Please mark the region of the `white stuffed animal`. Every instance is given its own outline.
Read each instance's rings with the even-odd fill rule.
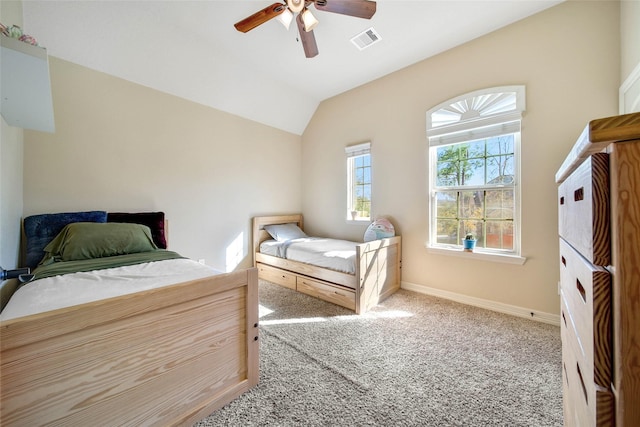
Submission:
[[[395,236],[395,230],[393,226],[388,219],[384,218],[378,218],[369,225],[365,232],[364,237],[364,241],[367,242],[374,240],[391,237]]]

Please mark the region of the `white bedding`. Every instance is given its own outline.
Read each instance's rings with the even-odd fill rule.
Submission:
[[[356,246],[357,242],[343,240],[313,237],[307,237],[280,242],[273,240],[268,240],[261,243],[260,248],[261,253],[297,261],[351,274],[355,274]]]
[[[172,259],[128,266],[68,274],[40,279],[24,285],[16,291],[0,314],[0,321],[61,308],[118,296],[211,276],[221,272],[190,259]]]

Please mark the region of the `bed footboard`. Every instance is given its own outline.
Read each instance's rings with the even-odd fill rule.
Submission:
[[[2,323],[0,331],[1,371],[0,425],[185,425],[199,420],[251,388],[258,382],[258,300],[257,269],[251,268],[239,271],[10,320]]]
[[[356,246],[356,253],[359,263],[356,267],[356,273],[359,288],[356,293],[356,314],[362,314],[378,304],[400,288],[401,283],[401,236],[387,238],[363,243]]]

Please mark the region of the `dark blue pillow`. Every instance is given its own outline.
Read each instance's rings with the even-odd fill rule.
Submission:
[[[85,212],[76,212],[32,215],[23,219],[23,227],[25,235],[26,251],[25,264],[33,270],[44,257],[44,249],[47,244],[56,237],[65,226],[71,223],[78,222],[92,222],[105,223],[107,220],[107,211],[89,211]]]

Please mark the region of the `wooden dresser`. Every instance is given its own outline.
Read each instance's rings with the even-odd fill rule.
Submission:
[[[640,427],[640,112],[590,121],[555,176],[558,185],[560,252],[561,326],[563,362],[563,387],[564,421],[566,426],[615,426]]]

